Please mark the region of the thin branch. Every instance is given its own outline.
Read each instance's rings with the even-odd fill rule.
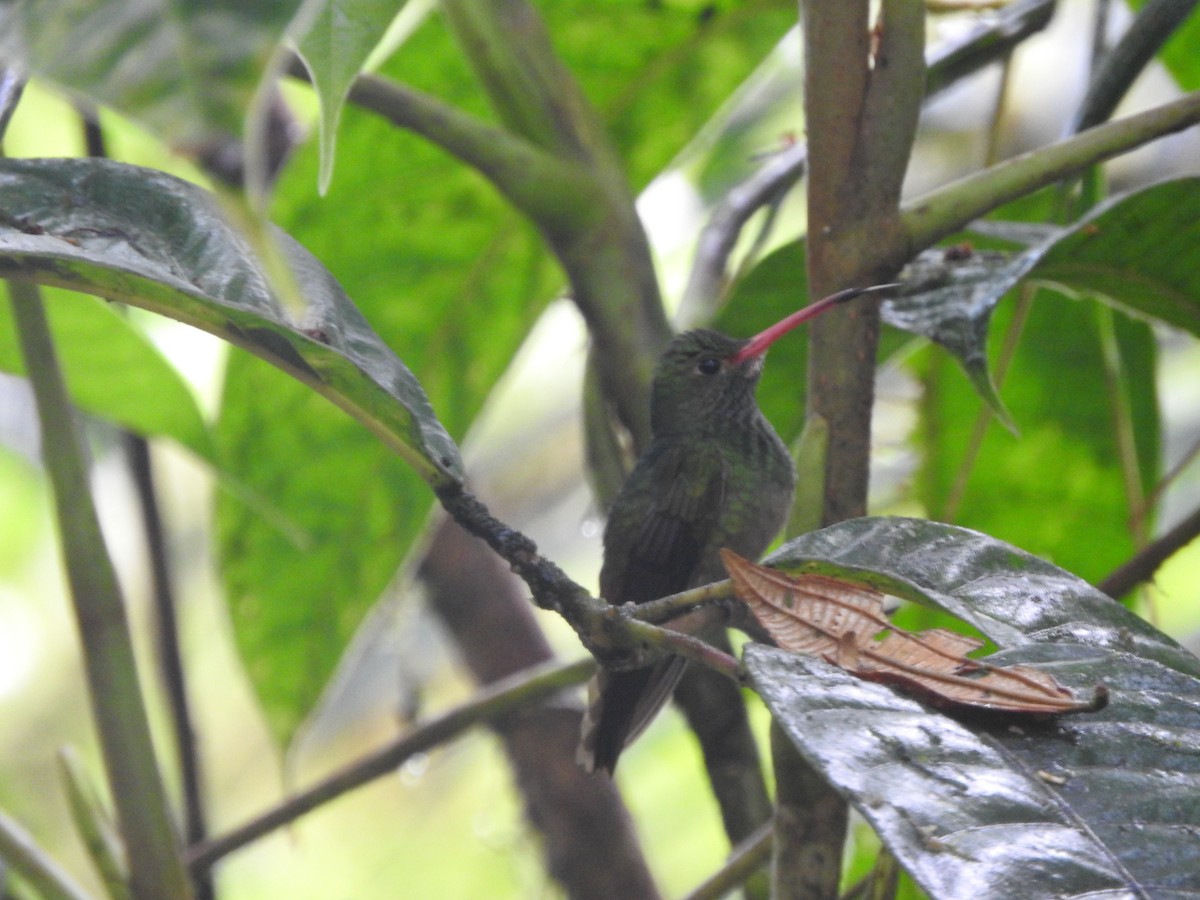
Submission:
[[[734,849],[726,863],[684,898],[684,900],[718,900],[730,894],[766,865],[769,859],[772,843],[773,823],[767,822]]]
[[[610,611],[610,607],[592,598],[588,591],[573,581],[555,564],[540,555],[534,542],[523,534],[495,518],[483,503],[459,484],[453,483],[437,489],[437,495],[444,509],[468,532],[484,540],[498,555],[512,566],[513,570],[532,590],[534,602],[541,608],[560,612],[573,625],[579,624],[587,632],[596,624],[596,619]]]
[[[733,656],[697,637],[681,632],[632,619],[626,619],[626,627],[630,635],[637,639],[643,647],[661,652],[668,652],[691,660],[737,681],[741,680],[739,663]]]
[[[724,580],[711,584],[702,586],[637,605],[629,612],[631,618],[647,623],[660,624],[707,605],[732,600],[735,595],[730,581]]]
[[[746,222],[765,205],[776,201],[803,177],[807,162],[807,144],[801,140],[774,156],[756,172],[725,195],[700,233],[696,253],[680,306],[685,310],[707,309],[724,291],[728,280],[727,267],[729,257]]]
[[[955,39],[942,43],[929,55],[926,94],[932,96],[999,59],[1007,56],[1030,36],[1044,29],[1053,17],[1057,0],[1019,0],[997,4],[1003,7],[987,17],[980,17],[974,27]],[[930,0],[926,0],[926,7],[933,13]]]
[[[467,702],[410,731],[387,745],[339,771],[230,832],[188,849],[187,860],[193,871],[206,870],[222,858],[339,796],[393,771],[411,757],[453,739],[475,725],[489,722],[551,696],[563,689],[584,682],[595,670],[594,660],[586,659],[564,665],[557,663],[542,666],[498,682],[482,690]]]
[[[1165,492],[1194,461],[1200,457],[1200,439],[1197,439],[1188,450],[1184,452],[1170,470],[1160,478],[1144,500],[1142,505],[1131,513],[1130,527],[1134,529],[1142,527],[1140,523],[1150,514],[1152,508]]]
[[[77,753],[70,746],[59,749],[58,760],[73,821],[79,836],[108,893],[108,900],[129,900],[129,880],[125,849],[110,814],[95,785]]]
[[[1098,162],[1127,152],[1155,139],[1186,129],[1200,121],[1200,95],[1198,91],[1148,111],[1099,126],[1050,146],[1031,151],[937,189],[904,204],[902,222],[909,248],[915,252],[960,229],[997,206],[1078,172]]]
[[[184,841],[189,844],[203,840],[208,834],[204,808],[202,769],[196,732],[194,726],[181,647],[176,595],[172,583],[171,567],[156,485],[152,469],[149,443],[143,436],[125,431],[123,440],[137,495],[150,563],[154,601],[156,646],[177,754],[183,805]],[[196,900],[209,900],[215,896],[214,886],[209,879],[197,879],[195,886]]]
[[[45,900],[93,900],[90,896],[79,886],[71,878],[19,823],[0,811],[0,856],[8,867],[20,875]]]
[[[37,286],[20,282],[8,282],[22,355],[36,398],[46,468],[51,480],[74,611],[82,642],[85,669],[111,793],[125,844],[137,851],[130,854],[131,891],[136,900],[173,900],[192,897],[189,883],[181,861],[166,796],[154,754],[148,719],[142,699],[129,626],[116,574],[106,548],[91,493],[84,446],[77,429]]]
[[[0,140],[2,140],[7,131],[11,118],[20,102],[27,80],[25,73],[15,66],[7,66],[0,69]]]
[[[1148,0],[1118,43],[1100,59],[1092,75],[1087,93],[1068,129],[1068,133],[1078,133],[1106,121],[1123,98],[1132,84],[1180,25],[1196,7],[1198,0]]]
[[[1143,548],[1133,557],[1097,584],[1097,588],[1114,599],[1119,598],[1140,584],[1151,580],[1160,566],[1175,553],[1200,536],[1200,509],[1197,509],[1165,534]]]
[[[187,682],[181,649],[176,597],[172,581],[172,570],[148,440],[144,436],[122,429],[122,440],[141,515],[142,529],[150,565],[156,648],[175,746],[183,802],[184,842],[190,845],[204,840],[207,835],[202,784],[202,770],[187,688]],[[81,111],[87,156],[108,158],[104,133],[94,112]],[[196,900],[213,900],[215,888],[210,877],[195,878],[193,884]]]

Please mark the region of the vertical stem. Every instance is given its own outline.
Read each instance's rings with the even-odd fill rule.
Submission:
[[[37,403],[45,462],[53,491],[93,712],[113,800],[129,860],[132,896],[138,900],[186,900],[191,894],[156,760],[139,684],[129,627],[116,574],[106,549],[90,490],[84,445],[77,431],[37,287],[17,282],[8,283],[21,350]]]
[[[152,468],[149,445],[145,437],[127,432],[123,441],[129,461],[140,507],[151,566],[155,615],[155,642],[172,725],[182,790],[184,841],[188,846],[204,842],[208,834],[204,810],[202,771],[187,689],[187,683],[179,639],[180,634],[175,593],[172,586],[171,567]],[[216,895],[211,872],[196,873],[194,886],[196,900],[210,900]]]
[[[778,802],[776,814],[774,852],[772,863],[772,896],[778,900],[822,900],[838,897],[842,853],[849,812],[847,804],[801,756],[789,738],[776,723],[772,723],[771,741],[776,774]]]
[[[868,26],[868,0],[829,3],[808,0],[803,4],[805,51],[805,104],[809,135],[808,270],[810,296],[821,296],[843,288],[888,280],[906,260],[907,245],[899,227],[898,203],[923,93],[923,8],[918,0],[887,0],[874,30]],[[871,304],[849,304],[812,322],[810,338],[808,411],[829,426],[821,523],[830,524],[865,513],[869,470],[870,428],[879,322],[877,306]]]
[[[850,286],[856,264],[846,257],[844,226],[866,210],[854,187],[850,162],[859,156],[859,127],[866,102],[870,32],[867,0],[844,0],[838,3],[808,2],[804,3],[805,73],[805,103],[809,141],[808,242],[809,295],[815,297]],[[878,317],[874,308],[858,304],[815,319],[810,328],[809,415],[820,416],[829,428],[821,520],[823,526],[865,513],[870,412],[873,396],[873,362],[878,338]]]
[[[149,444],[145,437],[125,430],[123,441],[138,500],[151,570],[155,615],[156,647],[174,736],[182,792],[185,845],[190,846],[203,842],[207,836],[203,797],[201,766],[189,699],[181,649],[176,599],[172,584],[171,566],[153,471]],[[103,132],[95,115],[84,113],[82,117],[87,156],[106,158],[107,154]],[[213,900],[215,891],[211,872],[203,871],[194,876],[195,900]]]
[[[908,243],[900,227],[898,203],[924,91],[924,9],[920,0],[883,0],[875,27],[869,27],[869,0],[802,0],[805,53],[805,104],[809,145],[807,260],[810,296],[822,296],[844,288],[888,281],[906,260]],[[809,430],[812,436],[827,428],[820,519],[826,525],[866,513],[876,353],[880,323],[876,304],[849,304],[814,321],[810,330],[807,415],[821,427]],[[773,886],[777,897],[836,898],[848,807],[776,729],[773,739],[778,784]]]

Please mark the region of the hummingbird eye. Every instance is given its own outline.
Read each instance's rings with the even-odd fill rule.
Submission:
[[[703,357],[697,364],[697,371],[705,375],[714,375],[722,369],[721,360],[715,357]]]

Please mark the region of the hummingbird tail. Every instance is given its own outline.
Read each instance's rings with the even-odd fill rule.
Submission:
[[[583,718],[577,761],[587,772],[604,771],[612,776],[621,753],[650,723],[670,698],[686,667],[685,658],[673,656],[647,667],[624,672],[601,671],[590,681],[588,706]]]

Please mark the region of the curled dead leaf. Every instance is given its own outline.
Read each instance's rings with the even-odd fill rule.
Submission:
[[[984,644],[979,639],[940,628],[914,633],[895,627],[883,611],[883,593],[840,579],[816,574],[793,576],[751,562],[724,548],[720,555],[737,594],[780,648],[818,656],[865,680],[891,684],[919,695],[935,706],[960,706],[1014,713],[1057,714],[1098,710],[1107,704],[1107,689],[1099,684],[1090,699],[1080,700],[1046,672],[1029,666],[992,666],[966,656]]]

